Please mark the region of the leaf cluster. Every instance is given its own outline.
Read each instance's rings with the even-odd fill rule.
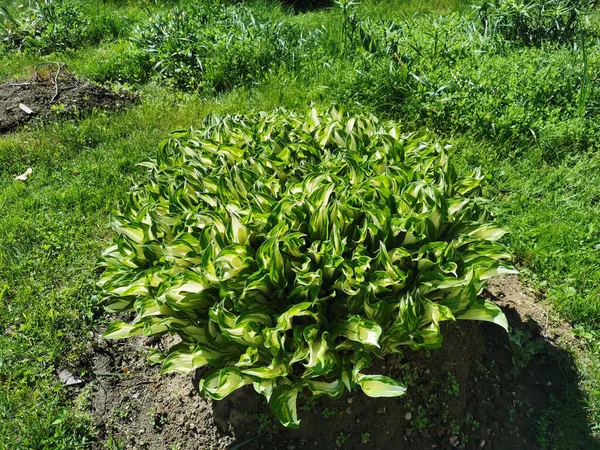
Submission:
[[[4,18],[4,24],[1,28],[4,32],[4,43],[10,48],[24,50],[31,53],[43,55],[58,51],[63,51],[77,47],[85,39],[90,23],[90,19],[85,13],[80,3],[68,0],[42,0],[31,3],[27,8],[26,14],[18,19],[5,8],[0,19]]]
[[[0,6],[0,44],[9,51],[21,51],[29,54],[44,55],[75,50],[101,41],[107,38],[114,38],[126,33],[129,25],[129,19],[122,15],[113,14],[109,6],[81,0],[32,0],[16,8],[10,8],[6,6]]]
[[[426,135],[402,134],[396,123],[382,123],[372,116],[350,116],[333,109],[321,114],[312,108],[304,117],[282,110],[245,116],[207,117],[202,129],[176,132],[160,145],[157,160],[145,164],[149,170],[148,182],[132,190],[129,202],[114,219],[119,236],[99,261],[105,270],[98,283],[110,312],[136,312],[133,322],[115,321],[104,333],[108,339],[142,335],[178,334],[182,341],[160,357],[164,372],[188,372],[208,364],[211,368],[200,381],[200,392],[217,400],[245,385],[253,385],[257,392],[265,396],[284,425],[297,427],[296,398],[301,389],[335,398],[358,386],[369,396],[399,396],[407,389],[400,381],[367,372],[372,359],[402,353],[402,349],[438,348],[442,342],[440,322],[459,319],[492,321],[507,329],[506,318],[496,305],[479,297],[487,278],[515,271],[504,261],[510,257],[497,241],[505,232],[493,225],[480,189],[484,178],[478,169],[471,176],[458,176],[444,147],[428,141]]]
[[[485,0],[476,6],[478,16],[485,31],[499,36],[506,41],[517,42],[527,45],[539,45],[546,41],[569,43],[574,39],[581,17],[592,9],[598,0]]]
[[[228,5],[205,3],[194,3],[183,7],[174,7],[167,12],[152,15],[140,29],[133,40],[137,47],[147,54],[155,70],[163,80],[179,88],[201,91],[216,92],[229,90],[236,86],[257,82],[268,69],[281,63],[290,41],[286,36],[286,31],[281,24],[270,20],[259,11],[253,12],[247,7],[240,5]]]

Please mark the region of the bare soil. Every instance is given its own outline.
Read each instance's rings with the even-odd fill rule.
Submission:
[[[130,95],[116,93],[111,90],[74,77],[66,72],[57,70],[46,70],[43,74],[36,71],[29,80],[11,81],[0,85],[0,134],[11,132],[20,126],[34,119],[47,119],[67,115],[77,115],[95,109],[117,109],[132,103],[133,99]]]
[[[467,321],[444,324],[444,346],[439,350],[414,352],[407,349],[403,358],[389,357],[373,366],[369,372],[392,376],[405,381],[410,386],[405,397],[374,399],[355,391],[337,400],[304,398],[299,400],[300,430],[291,430],[281,427],[263,400],[251,387],[236,392],[220,402],[203,399],[194,388],[191,376],[177,375],[158,376],[159,367],[149,367],[145,359],[148,347],[162,346],[160,341],[143,338],[125,341],[99,341],[90,354],[93,392],[91,409],[100,433],[97,449],[110,437],[118,439],[129,449],[281,449],[286,450],[315,449],[511,449],[531,449],[552,448],[555,418],[577,380],[574,362],[570,352],[561,349],[557,342],[569,343],[573,339],[569,325],[553,321],[532,295],[526,293],[517,277],[510,276],[492,283],[487,294],[504,309],[512,329],[510,337],[501,328],[491,324]],[[590,446],[595,445],[591,438],[582,437]]]

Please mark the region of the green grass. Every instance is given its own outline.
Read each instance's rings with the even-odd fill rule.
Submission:
[[[274,18],[310,31],[325,25],[324,36],[318,43],[324,55],[312,55],[297,71],[277,66],[261,80],[237,86],[229,92],[200,96],[162,87],[139,63],[127,37],[149,14],[135,1],[88,2],[94,15],[92,43],[63,53],[43,56],[12,52],[0,47],[0,80],[27,77],[31,67],[41,61],[65,61],[77,75],[103,81],[114,79],[141,93],[141,104],[123,113],[95,113],[79,121],[63,119],[54,123],[32,125],[16,133],[0,137],[0,449],[84,448],[94,436],[93,424],[85,411],[85,395],[75,399],[56,381],[55,372],[58,367],[76,367],[90,341],[88,334],[102,319],[95,295],[95,260],[113,236],[107,221],[116,204],[124,199],[131,185],[144,179],[138,163],[154,155],[158,143],[172,130],[198,124],[210,112],[240,112],[278,107],[304,108],[313,102],[326,106],[336,101],[350,109],[371,110],[400,120],[408,130],[426,126],[455,145],[454,153],[465,169],[480,165],[490,175],[488,191],[497,217],[511,232],[507,239],[525,279],[547,296],[545,301],[565,319],[590,331],[600,329],[600,136],[597,128],[600,99],[595,69],[600,61],[600,50],[589,47],[590,87],[583,110],[578,106],[583,68],[581,51],[565,47],[490,49],[488,42],[479,42],[457,25],[461,19],[449,13],[470,10],[468,2],[457,0],[423,2],[392,0],[384,2],[367,1],[357,9],[361,16],[394,17],[415,24],[411,29],[422,44],[422,58],[407,45],[400,56],[411,63],[411,71],[429,83],[428,87],[409,76],[408,87],[385,83],[390,58],[384,55],[367,56],[358,51],[346,57],[334,53],[341,48],[340,11],[331,9],[293,15],[267,2],[254,2],[251,8],[272,8]],[[577,352],[591,425],[600,434],[600,374],[598,344],[592,337],[585,352]],[[429,23],[423,16],[432,16],[454,46],[433,57],[433,35],[427,34]],[[13,178],[30,167],[34,170],[30,183],[15,182]],[[476,46],[484,57],[465,52],[462,46]],[[391,95],[400,95],[403,100],[390,104]],[[148,3],[154,12],[168,8]]]
[[[594,329],[600,329],[600,284],[600,210],[597,206],[599,200],[600,172],[600,153],[595,151],[569,158],[557,164],[544,162],[540,147],[528,148],[526,157],[519,158],[501,156],[488,144],[467,136],[463,136],[456,141],[457,152],[463,160],[465,166],[482,165],[489,177],[488,196],[494,198],[494,210],[497,218],[510,232],[506,239],[524,277],[546,295],[546,300],[564,317],[577,324]]]
[[[124,199],[131,185],[143,180],[144,169],[136,164],[153,156],[156,146],[171,130],[198,124],[210,112],[222,113],[253,109],[270,109],[284,101],[277,93],[272,97],[254,92],[236,92],[208,103],[185,95],[179,98],[160,89],[146,89],[144,103],[122,114],[95,114],[79,122],[64,121],[44,126],[35,126],[0,139],[0,210],[10,212],[0,217],[0,291],[6,289],[0,310],[0,428],[0,448],[76,448],[85,444],[93,434],[89,418],[77,409],[65,409],[66,391],[56,382],[55,369],[62,366],[76,366],[89,343],[89,335],[97,308],[94,285],[97,276],[94,270],[95,261],[112,237],[108,219],[118,202]],[[28,184],[14,181],[13,176],[24,172],[27,167],[34,167],[34,172]],[[288,106],[299,106],[297,97],[288,97]],[[65,422],[56,423],[66,415]]]

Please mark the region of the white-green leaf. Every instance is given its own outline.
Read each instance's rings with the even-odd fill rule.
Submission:
[[[492,322],[502,327],[508,332],[508,322],[506,316],[498,306],[490,301],[485,300],[482,302],[478,301],[473,304],[462,314],[456,317],[457,319],[466,320],[475,320]]]
[[[211,372],[201,379],[199,385],[199,390],[213,399],[220,400],[230,394],[234,391],[244,386],[252,383],[252,379],[248,376],[241,373],[239,369],[234,367],[226,367],[220,370],[216,370]]]
[[[362,375],[359,379],[358,383],[365,394],[371,397],[395,397],[403,395],[406,391],[406,387],[401,382],[389,377],[378,375]]]
[[[345,321],[340,322],[336,328],[336,334],[360,343],[379,347],[379,339],[382,333],[380,325],[373,321],[359,316],[352,316]]]
[[[284,426],[292,428],[298,428],[300,424],[300,421],[297,417],[297,410],[296,405],[297,401],[298,389],[296,388],[285,385],[276,389],[272,394],[270,402],[270,405],[278,418]]]
[[[341,380],[337,380],[330,382],[318,381],[309,379],[305,381],[306,386],[312,391],[313,395],[317,396],[322,395],[326,395],[333,398],[339,398],[343,393],[344,388],[344,384]]]
[[[122,321],[115,321],[104,331],[103,337],[107,339],[120,339],[142,334],[142,328],[138,325],[134,325],[128,324]]]

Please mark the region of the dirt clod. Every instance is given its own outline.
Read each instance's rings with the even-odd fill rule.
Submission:
[[[130,95],[116,93],[106,88],[76,78],[63,70],[63,72],[49,71],[43,74],[35,72],[29,80],[11,81],[0,85],[0,134],[11,132],[23,124],[35,119],[48,119],[54,117],[68,115],[72,116],[95,109],[117,109],[132,103],[133,99]]]

